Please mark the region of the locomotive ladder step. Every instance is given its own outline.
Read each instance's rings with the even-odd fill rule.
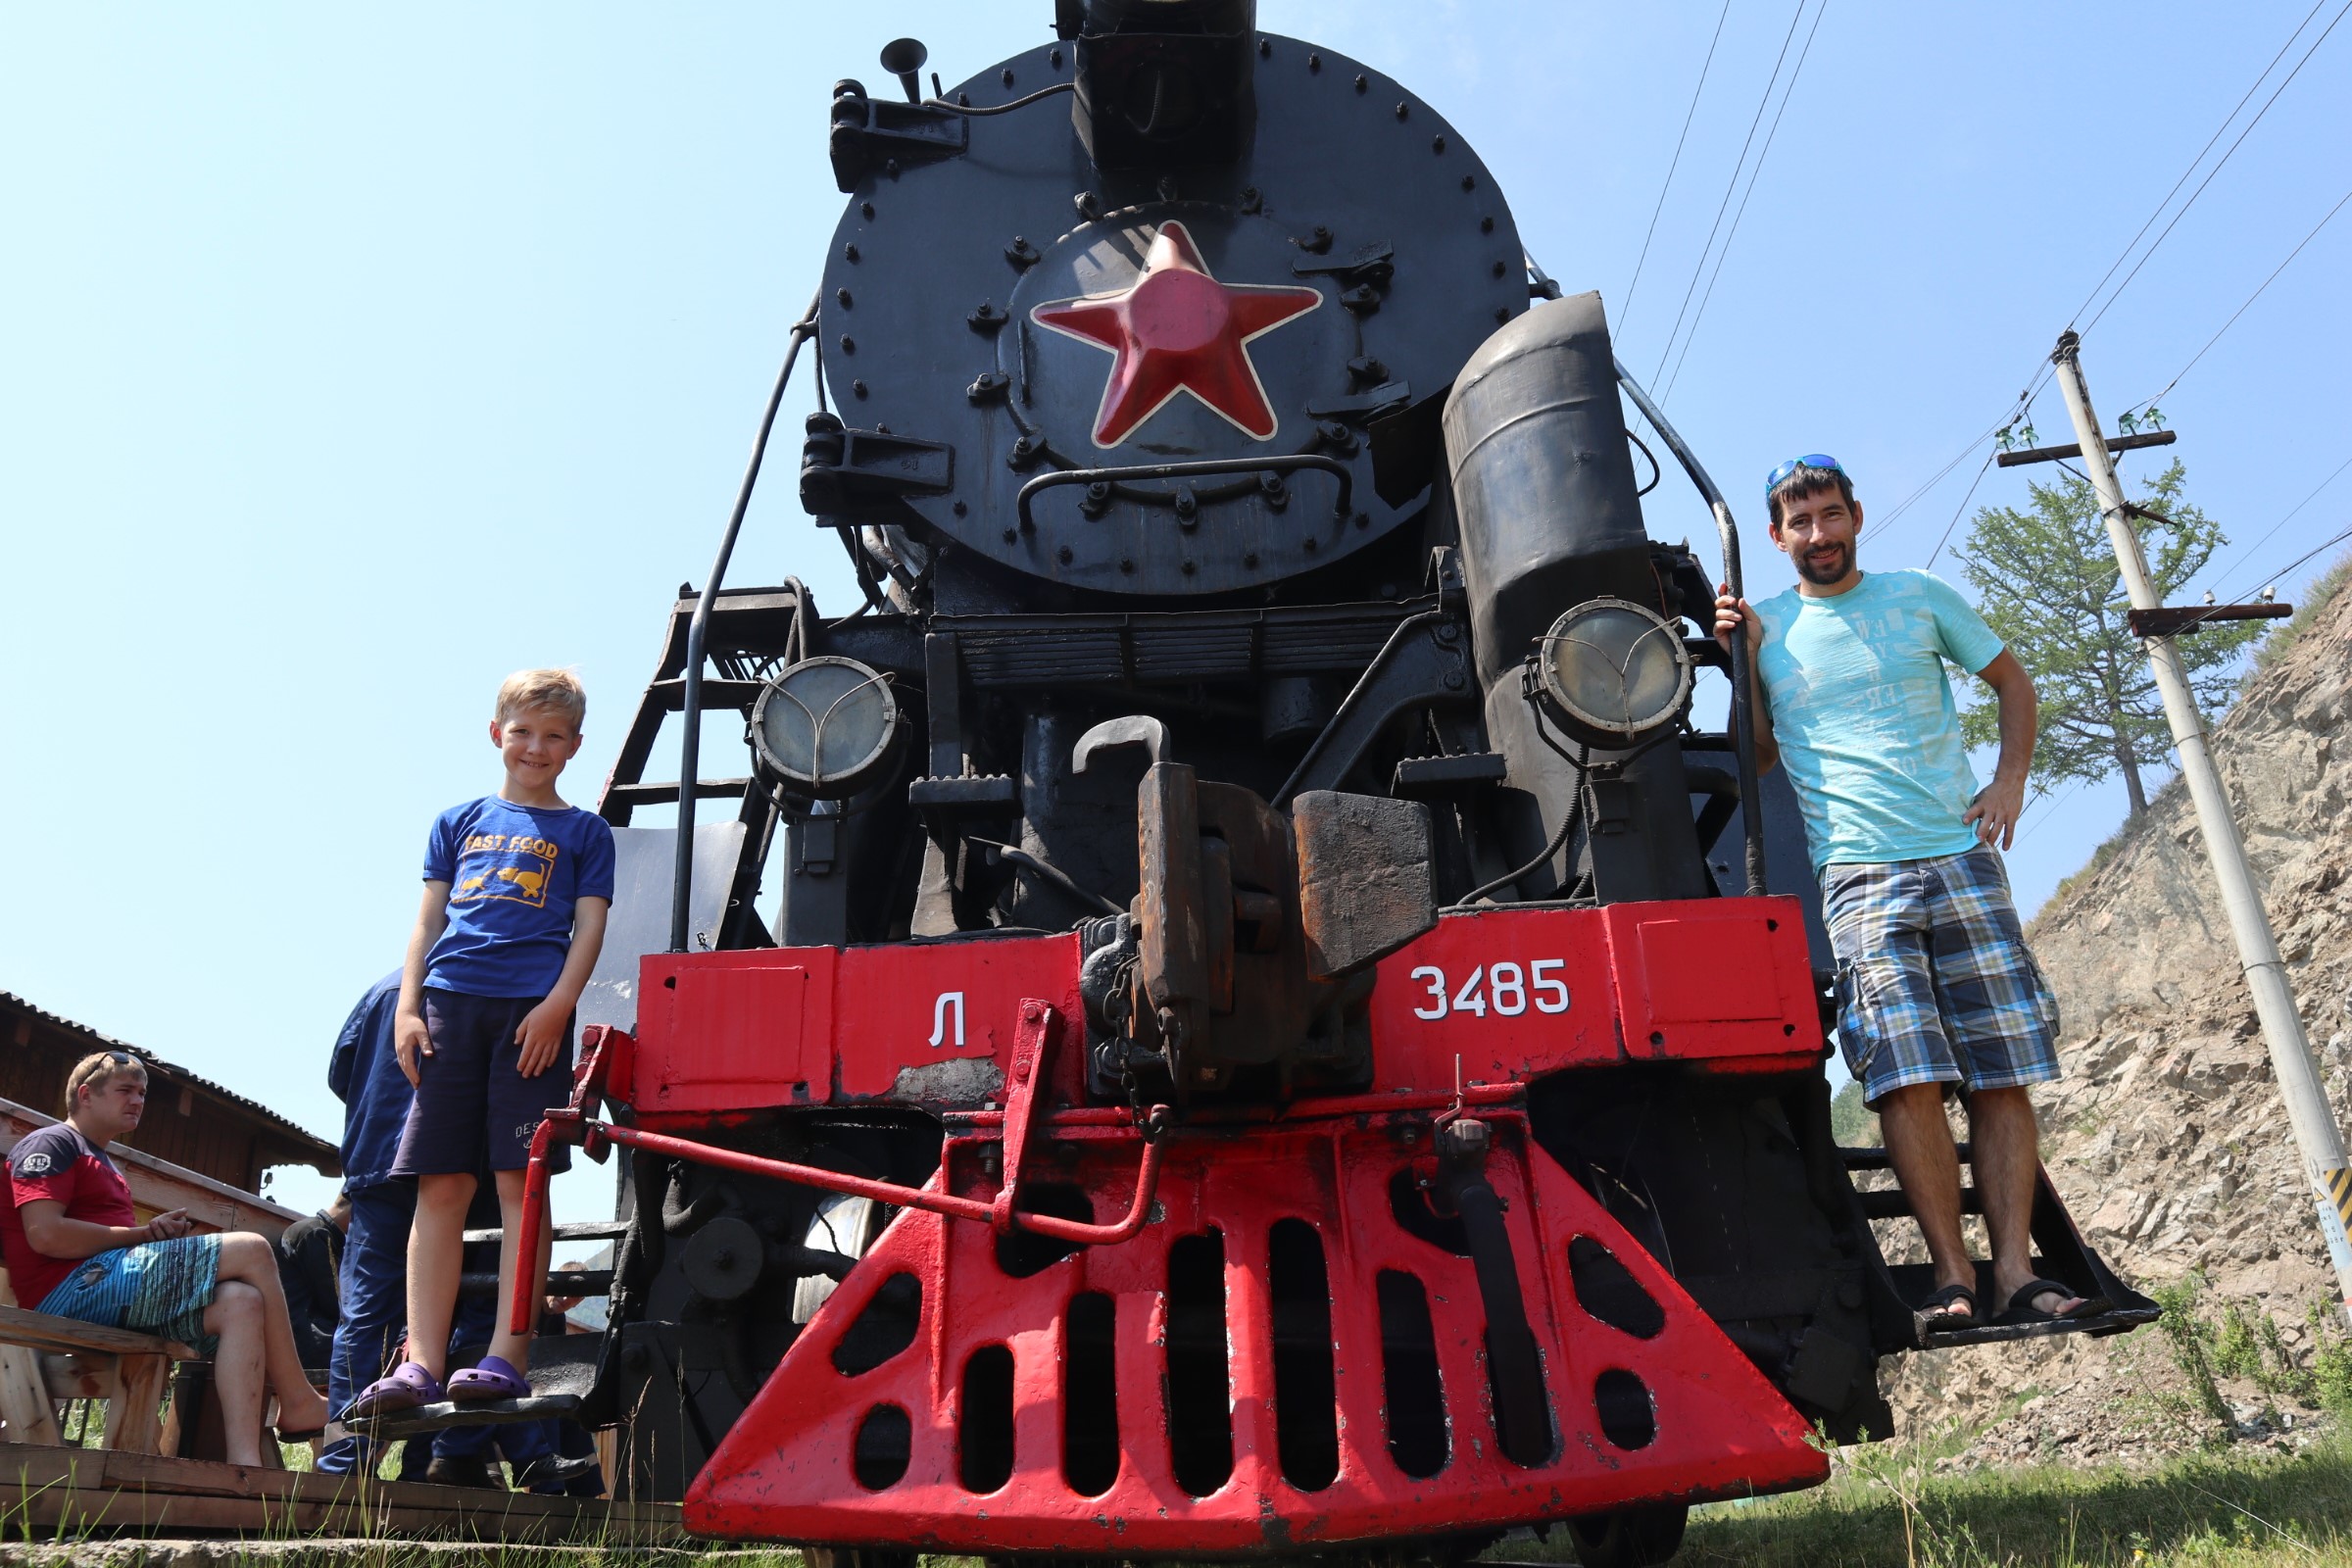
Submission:
[[[1915,1217],[1915,1211],[1904,1192],[1898,1186],[1875,1191],[1857,1191],[1856,1195],[1863,1213],[1871,1219],[1906,1218]],[[1840,1148],[1838,1152],[1849,1171],[1891,1170],[1891,1158],[1884,1148]],[[1982,1215],[1984,1211],[1982,1200],[1973,1185],[1963,1185],[1960,1195],[1962,1214]],[[1961,1142],[1956,1145],[1958,1160],[1964,1165],[1974,1162],[1971,1144]]]
[[[545,1278],[545,1295],[557,1297],[610,1297],[613,1279],[613,1269],[550,1270]],[[500,1291],[501,1275],[495,1271],[461,1273],[459,1295],[495,1295]]]
[[[1891,1169],[1891,1158],[1884,1148],[1840,1148],[1838,1152],[1849,1171],[1884,1170]],[[1970,1143],[1964,1141],[1956,1143],[1957,1159],[1964,1164],[1973,1163],[1973,1151]]]
[[[700,706],[703,710],[749,710],[765,687],[762,681],[730,679],[708,675],[701,683]],[[654,680],[645,688],[644,705],[665,711],[680,711],[684,709],[685,680],[681,677]]]
[[[1988,1322],[1982,1327],[1927,1334],[1920,1339],[1921,1348],[1931,1349],[2052,1337],[2068,1334],[2082,1334],[2097,1338],[2108,1337],[2158,1321],[2162,1310],[2153,1304],[2125,1303],[2091,1319],[2080,1320],[2040,1321],[2002,1325]]]
[[[542,1335],[534,1338],[525,1376],[533,1393],[519,1398],[463,1402],[445,1401],[344,1423],[347,1430],[365,1436],[391,1440],[458,1425],[514,1423],[575,1413],[594,1385],[603,1344],[602,1335]]]
[[[632,807],[675,804],[679,797],[679,783],[671,782],[615,784],[609,787],[604,798],[607,807],[622,804]],[[697,780],[695,787],[696,799],[740,798],[756,782],[749,778]]]
[[[2036,1251],[2030,1264],[2039,1276],[2060,1280],[2082,1295],[2104,1295],[2113,1304],[2108,1312],[2088,1319],[1977,1326],[1917,1336],[1919,1348],[1940,1348],[2080,1333],[2101,1338],[2157,1321],[2161,1314],[2157,1304],[2115,1275],[2079,1235],[2044,1172],[2037,1180],[2034,1200],[2034,1236]],[[1927,1297],[1934,1287],[1933,1269],[1924,1263],[1882,1266],[1895,1298],[1904,1307]],[[1898,1187],[1853,1193],[1862,1213],[1870,1219],[1917,1218],[1909,1200]],[[1891,1158],[1884,1148],[1841,1148],[1838,1151],[1848,1172],[1891,1170]],[[1977,1259],[1979,1305],[1988,1319],[2000,1307],[1992,1299],[1989,1262]],[[1972,1184],[1960,1190],[1962,1213],[1983,1215],[1983,1200]],[[1974,1164],[1972,1145],[1960,1141],[1955,1150],[1962,1165]]]
[[[378,1416],[354,1419],[343,1423],[347,1432],[380,1441],[390,1441],[436,1432],[450,1427],[488,1424],[509,1424],[571,1415],[583,1402],[578,1395],[563,1394],[509,1399],[461,1402],[443,1401]]]
[[[1898,1187],[1884,1191],[1857,1193],[1863,1214],[1872,1219],[1915,1218],[1915,1211],[1906,1195]],[[1984,1212],[1981,1199],[1974,1186],[1964,1186],[1960,1193],[1961,1212],[1965,1215],[1981,1215]]]
[[[552,1227],[552,1239],[559,1243],[571,1242],[618,1240],[625,1236],[628,1227],[626,1221],[600,1221],[558,1224]],[[465,1244],[499,1243],[503,1238],[502,1229],[468,1229],[462,1234]]]

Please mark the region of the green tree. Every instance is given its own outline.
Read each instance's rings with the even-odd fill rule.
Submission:
[[[2070,778],[2093,782],[2121,772],[2134,818],[2148,804],[2143,770],[2163,765],[2171,737],[2148,661],[2128,627],[2129,604],[2091,484],[2071,475],[2051,484],[2032,483],[2030,508],[1984,508],[1974,517],[1962,564],[1986,620],[2031,673],[2039,697],[2040,732],[2034,766],[2046,783]],[[2218,526],[2183,498],[2184,469],[2178,461],[2143,485],[2135,520],[2159,597],[2169,602],[2227,540]],[[2261,631],[2260,622],[2218,622],[2176,640],[2196,701],[2209,717],[2219,714],[2237,688],[2232,667],[2241,649]],[[1963,718],[1964,737],[1973,749],[1997,742],[1997,707],[1978,689]]]

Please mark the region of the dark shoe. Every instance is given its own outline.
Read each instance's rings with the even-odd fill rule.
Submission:
[[[561,1492],[569,1482],[602,1474],[595,1454],[567,1457],[551,1453],[536,1457],[513,1469],[514,1484],[518,1489]]]
[[[491,1490],[505,1490],[505,1482],[483,1456],[476,1454],[435,1455],[427,1465],[423,1479],[426,1484]]]
[[[2044,1278],[2037,1278],[2030,1281],[2013,1294],[2006,1308],[1994,1321],[2005,1326],[2059,1322],[2073,1322],[2101,1316],[2111,1309],[2112,1304],[2107,1298],[2095,1296],[2082,1298],[2076,1306],[2062,1313],[2046,1312],[2033,1305],[2035,1298],[2045,1294],[2054,1294],[2066,1298],[2074,1298],[2077,1293],[2065,1284]]]
[[[1940,1288],[1914,1311],[1915,1329],[1922,1336],[1983,1326],[1983,1321],[1978,1315],[1978,1301],[1972,1290],[1962,1284]],[[1953,1309],[1964,1302],[1967,1309],[1964,1313]]]

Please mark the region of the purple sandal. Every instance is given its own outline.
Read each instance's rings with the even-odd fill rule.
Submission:
[[[446,1396],[441,1382],[427,1369],[412,1360],[403,1363],[388,1376],[370,1384],[352,1399],[338,1418],[347,1420],[371,1417],[414,1409],[426,1404],[439,1402]]]
[[[475,1367],[457,1372],[449,1378],[446,1396],[455,1401],[473,1401],[528,1397],[532,1392],[524,1376],[509,1362],[495,1355],[484,1355]]]

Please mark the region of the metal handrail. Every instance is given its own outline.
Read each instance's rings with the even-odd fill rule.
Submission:
[[[1753,670],[1745,634],[1732,638],[1730,657],[1732,685],[1731,725],[1737,763],[1745,849],[1746,893],[1755,897],[1766,893],[1766,861],[1753,728]],[[1672,425],[1619,359],[1614,362],[1617,380],[1664,440],[1712,511],[1719,530],[1726,584],[1734,598],[1745,597],[1737,530],[1728,506],[1718,487]]]
[[[804,317],[791,328],[788,349],[764,409],[751,456],[710,572],[699,598],[688,628],[682,694],[683,731],[673,876],[673,904],[669,952],[689,951],[694,824],[699,767],[703,673],[709,625],[742,523],[760,473],[771,431],[802,345],[816,332],[820,296],[813,296]],[[796,617],[805,612],[805,598],[793,608]]]
[[[1164,464],[1049,471],[1023,483],[1016,500],[1018,520],[1023,529],[1034,527],[1033,503],[1035,495],[1049,488],[1067,485],[1196,477],[1255,471],[1279,473],[1310,468],[1327,471],[1338,477],[1338,492],[1333,509],[1334,515],[1345,517],[1352,509],[1352,475],[1348,466],[1328,455],[1312,453],[1241,459],[1199,460]]]

